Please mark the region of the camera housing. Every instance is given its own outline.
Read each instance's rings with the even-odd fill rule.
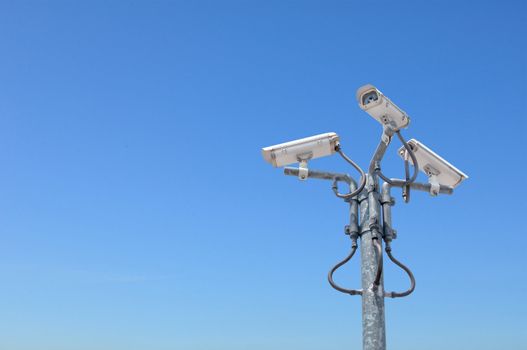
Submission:
[[[339,137],[335,132],[330,132],[300,139],[263,148],[262,153],[264,159],[275,167],[280,167],[295,163],[307,162],[308,160],[328,156],[334,154],[339,143]]]
[[[410,121],[410,117],[379,90],[371,84],[368,84],[361,87],[357,90],[356,97],[359,107],[383,125],[388,125],[395,131],[399,130],[408,126]]]
[[[411,139],[408,143],[414,154],[418,163],[419,169],[429,177],[431,183],[435,182],[441,185],[448,186],[454,188],[458,186],[463,181],[468,178],[468,176],[445,160],[419,141]],[[403,147],[399,148],[398,153],[403,159],[407,159],[412,164],[414,163],[407,153],[407,150]]]

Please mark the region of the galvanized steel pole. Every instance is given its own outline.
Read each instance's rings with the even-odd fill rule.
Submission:
[[[382,238],[380,230],[380,209],[378,185],[377,177],[368,174],[368,179],[366,187],[359,197],[360,204],[361,228],[360,242],[361,254],[362,303],[363,350],[385,350],[386,346],[383,279],[381,274],[380,284],[377,288],[373,288],[379,266],[382,270],[382,259],[380,259],[376,244],[382,245]]]

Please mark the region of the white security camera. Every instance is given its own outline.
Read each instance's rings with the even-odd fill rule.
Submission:
[[[418,163],[419,169],[425,173],[429,177],[429,181],[432,185],[430,194],[437,195],[440,185],[448,186],[454,188],[460,184],[463,180],[468,179],[468,176],[442,158],[419,141],[413,139],[407,142],[414,154]],[[410,156],[404,146],[398,150],[399,155],[404,159],[408,160],[413,164]]]
[[[299,178],[303,180],[307,178],[307,161],[313,159],[331,155],[335,153],[340,140],[336,133],[330,132],[276,145],[263,148],[262,153],[264,159],[275,167],[280,167],[295,163],[300,163],[299,172]]]
[[[264,159],[275,167],[280,167],[300,162],[331,155],[336,152],[336,147],[339,143],[339,137],[335,132],[330,132],[296,140],[276,145],[263,148],[262,153]]]
[[[371,116],[382,124],[390,126],[395,131],[407,127],[410,121],[409,116],[376,88],[372,84],[368,84],[361,87],[357,90],[356,97],[360,108],[367,112]]]

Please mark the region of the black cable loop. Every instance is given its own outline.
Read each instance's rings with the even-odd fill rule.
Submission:
[[[410,146],[407,143],[402,136],[399,130],[395,132],[406,150],[412,159],[414,170],[413,174],[410,180],[406,180],[403,186],[408,186],[415,181],[418,175],[418,163],[414,153]],[[383,174],[381,170],[380,163],[378,163],[375,172],[381,179],[391,185],[395,184],[387,177]]]
[[[352,246],[352,249],[348,256],[343,260],[338,263],[329,271],[328,276],[328,280],[331,286],[338,291],[346,294],[355,295],[360,295],[363,293],[360,290],[348,289],[341,287],[334,282],[333,279],[333,275],[336,270],[348,262],[352,258],[355,253],[357,249],[357,245],[355,241]]]
[[[391,292],[387,293],[387,296],[394,298],[403,297],[407,296],[413,292],[415,288],[415,284],[416,285],[414,276],[410,269],[402,263],[396,259],[395,259],[391,253],[391,248],[389,244],[388,243],[385,249],[387,254],[391,261],[405,271],[410,279],[411,285],[409,289],[405,291],[400,293],[396,292]]]
[[[354,191],[346,194],[342,194],[338,192],[338,180],[335,179],[332,186],[333,191],[337,197],[347,199],[351,198],[359,194],[364,188],[366,184],[366,177],[364,172],[354,161],[344,154],[339,144],[335,150],[341,155],[341,157],[345,160],[350,164],[360,173],[361,177],[360,183],[358,188]]]
[[[393,182],[381,172],[380,165],[376,170],[375,172],[382,180],[391,185],[394,185],[394,182]]]
[[[411,148],[404,139],[399,129],[396,133],[399,139],[408,153],[412,159],[412,161],[414,168],[414,172],[409,182],[405,184],[408,185],[414,182],[417,178],[419,169],[417,159],[412,149]]]

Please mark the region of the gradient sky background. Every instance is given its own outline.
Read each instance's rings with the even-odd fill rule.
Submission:
[[[313,1],[109,1],[0,1],[0,350],[130,350],[359,349],[361,345],[361,300],[332,290],[326,280],[327,269],[347,254],[350,240],[343,234],[347,207],[332,194],[329,183],[313,180],[302,183],[263,162],[260,147],[324,132],[337,131],[345,151],[365,169],[382,132],[379,124],[356,106],[355,89],[366,83],[374,83],[413,118],[405,137],[416,137],[470,176],[453,195],[435,198],[414,192],[411,204],[403,205],[399,191],[395,191],[394,224],[400,235],[393,245],[394,254],[412,268],[418,281],[415,293],[406,299],[386,300],[387,342],[390,349],[418,350],[469,349],[526,349],[527,343],[525,196],[525,105],[527,97],[526,1],[446,1]],[[404,289],[408,282],[404,273],[388,263],[385,280],[387,290]],[[403,168],[393,143],[382,165],[389,176],[402,176]],[[338,156],[310,162],[313,169],[353,172]],[[358,258],[336,278],[344,284],[359,287]]]

